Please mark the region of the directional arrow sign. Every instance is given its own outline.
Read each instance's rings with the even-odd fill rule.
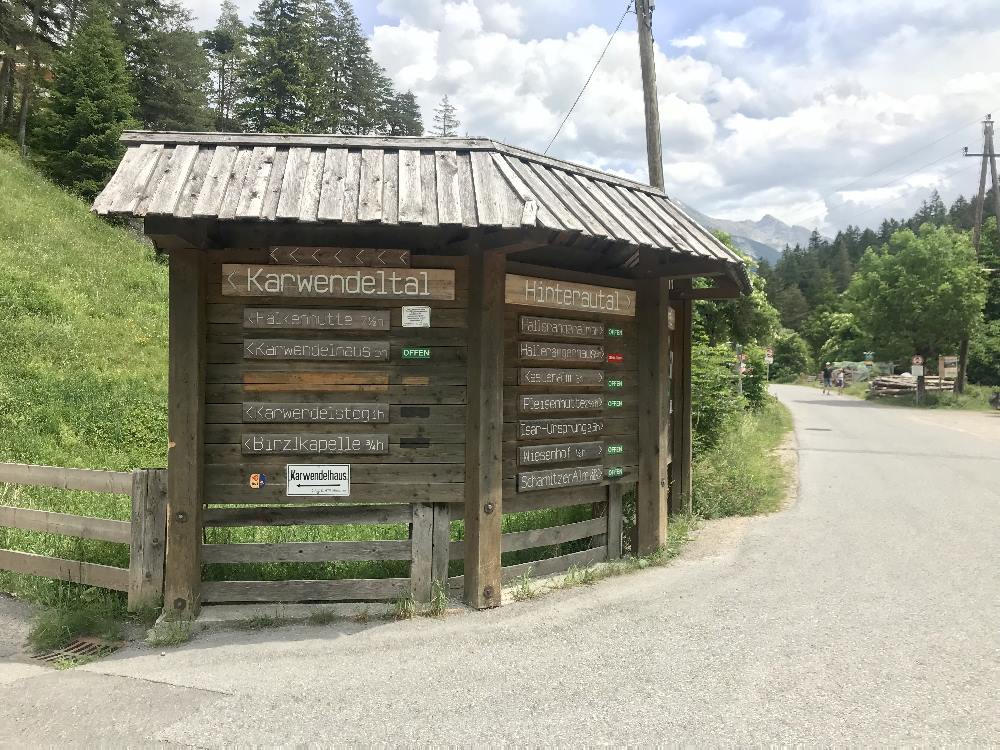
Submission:
[[[323,247],[275,246],[270,249],[270,258],[272,263],[280,265],[316,265],[358,267],[399,267],[404,268],[410,266],[410,251],[401,249],[345,248]]]

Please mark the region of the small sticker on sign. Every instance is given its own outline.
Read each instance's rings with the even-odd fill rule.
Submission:
[[[251,489],[261,489],[265,487],[267,483],[267,479],[266,474],[260,473],[252,473],[249,478],[249,485]]]
[[[401,319],[403,328],[423,328],[430,327],[431,323],[431,308],[428,306],[403,306]]]

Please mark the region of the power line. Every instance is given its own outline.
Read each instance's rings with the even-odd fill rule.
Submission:
[[[612,33],[600,56],[595,64],[581,90],[546,147],[543,154],[547,154],[553,144],[559,135],[578,104],[609,49],[616,35],[621,28],[625,19],[632,7],[633,1],[629,0],[616,28]]]

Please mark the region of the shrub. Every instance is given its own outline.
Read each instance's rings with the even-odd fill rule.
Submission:
[[[762,408],[768,398],[767,389],[767,367],[764,359],[765,353],[762,347],[754,345],[744,347],[744,352],[747,356],[747,367],[742,380],[742,389],[747,408],[754,410]]]
[[[812,372],[813,368],[807,342],[796,332],[789,330],[785,330],[776,338],[774,346],[774,362],[771,368],[771,380],[779,382],[790,382],[796,379],[799,374]]]
[[[698,454],[715,446],[732,423],[744,410],[744,402],[737,394],[734,387],[734,369],[736,365],[736,356],[728,345],[711,346],[702,343],[694,345],[692,355],[692,397],[693,453]]]

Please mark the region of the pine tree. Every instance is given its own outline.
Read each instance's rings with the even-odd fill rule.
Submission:
[[[306,47],[309,33],[302,0],[261,0],[253,22],[248,30],[248,52],[243,72],[243,97],[238,108],[249,129],[263,131],[301,132],[305,123],[307,91],[311,79],[302,53]]]
[[[244,57],[247,33],[245,26],[239,18],[237,8],[233,0],[224,0],[221,6],[219,16],[215,28],[204,33],[202,44],[208,55],[212,68],[212,80],[213,88],[212,105],[215,115],[215,128],[219,131],[240,129],[235,116],[235,105],[239,97],[238,84],[238,73]]]
[[[129,84],[122,49],[108,18],[101,10],[94,11],[60,58],[54,72],[56,84],[42,117],[38,138],[38,149],[45,170],[54,181],[87,198],[91,198],[99,192],[116,166],[122,150],[118,140],[123,129],[130,123],[135,102],[129,93]]]
[[[421,136],[424,131],[421,112],[415,96],[411,91],[394,95],[388,114],[387,123],[387,134],[394,136]]]
[[[460,123],[456,116],[456,108],[451,104],[447,95],[444,95],[434,114],[435,134],[441,137],[452,137],[457,135],[457,130]]]

